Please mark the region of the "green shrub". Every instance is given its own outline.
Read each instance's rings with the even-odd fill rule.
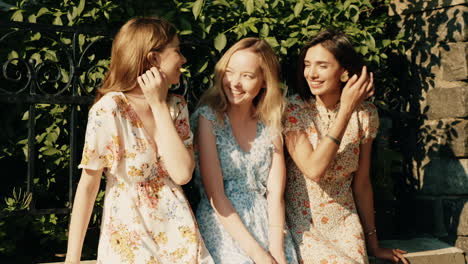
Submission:
[[[164,17],[175,24],[183,42],[183,51],[188,60],[185,76],[190,86],[187,96],[193,107],[203,90],[209,86],[217,58],[231,45],[239,39],[250,36],[260,37],[268,41],[281,58],[283,83],[293,91],[295,73],[296,57],[302,45],[321,30],[330,26],[338,28],[347,33],[356,44],[357,51],[362,54],[375,73],[378,105],[389,110],[397,95],[393,92],[398,84],[396,77],[388,74],[387,57],[403,52],[402,39],[391,31],[392,20],[387,16],[387,2],[375,0],[319,1],[305,0],[167,0],[163,1],[121,0],[111,1],[57,0],[7,1],[15,6],[9,12],[11,20],[38,23],[79,27],[111,35],[128,19],[137,15],[156,15]],[[37,104],[36,109],[36,140],[38,172],[33,180],[32,193],[18,187],[24,186],[25,172],[16,168],[27,165],[27,133],[26,129],[14,130],[5,130],[6,136],[1,138],[0,163],[19,173],[17,178],[8,179],[0,191],[0,208],[4,216],[0,221],[0,260],[13,260],[23,262],[60,260],[55,254],[64,254],[66,250],[66,238],[69,216],[52,214],[32,215],[25,210],[33,202],[35,208],[52,208],[69,207],[67,195],[67,179],[70,155],[69,140],[69,127],[70,105]],[[71,73],[58,42],[33,31],[17,43],[12,43],[13,49],[7,51],[8,58],[34,59],[37,66],[42,62],[53,62],[59,65],[60,79],[56,82],[48,82],[46,75],[39,85],[50,91],[62,90],[70,80]],[[86,55],[87,66],[100,65],[88,75],[90,81],[85,84],[83,95],[92,92],[102,78],[109,61],[109,44],[105,48]],[[92,218],[88,238],[83,251],[83,259],[95,258],[100,214],[104,192],[100,191]],[[15,106],[13,115],[9,114],[10,106],[2,106],[0,126],[7,127],[22,125],[26,128],[29,114],[23,107]],[[78,38],[77,55],[82,54],[86,46],[100,37],[82,34]],[[78,107],[80,120],[78,125],[82,131],[85,125],[87,107]],[[71,45],[73,40],[70,34],[58,33],[59,39],[64,45]],[[0,78],[0,85],[9,85],[6,80]],[[79,75],[83,82],[86,73]]]

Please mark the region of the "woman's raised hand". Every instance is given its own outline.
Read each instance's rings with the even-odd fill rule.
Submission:
[[[158,103],[165,102],[167,96],[169,85],[165,74],[155,67],[152,67],[136,79],[145,96],[148,102],[149,103],[154,102]]]
[[[355,108],[364,100],[374,94],[373,77],[373,73],[368,74],[366,66],[363,66],[361,74],[359,78],[355,74],[350,78],[343,89],[340,100],[341,102],[341,106],[350,111],[354,111]]]

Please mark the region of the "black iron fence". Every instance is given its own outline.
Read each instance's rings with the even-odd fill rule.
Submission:
[[[0,103],[5,104],[20,104],[27,105],[27,154],[27,173],[25,181],[25,191],[34,198],[34,179],[36,178],[37,144],[36,122],[37,118],[37,106],[41,104],[55,104],[68,105],[69,110],[68,123],[69,156],[68,183],[68,202],[66,208],[53,208],[37,209],[34,202],[29,203],[27,212],[32,214],[69,213],[72,203],[74,182],[77,175],[77,159],[79,155],[78,150],[77,134],[80,129],[77,125],[78,111],[87,109],[87,107],[79,107],[89,105],[93,100],[93,91],[102,79],[103,73],[106,69],[105,60],[109,56],[111,36],[102,32],[87,29],[48,25],[12,22],[3,25],[0,40],[1,53],[4,61],[0,61],[2,66],[2,71],[0,79]]]
[[[0,104],[5,105],[20,105],[27,106],[27,138],[24,142],[25,151],[24,155],[27,162],[27,173],[16,177],[25,177],[24,192],[31,195],[32,201],[28,205],[26,210],[12,211],[7,214],[16,213],[47,214],[53,213],[60,214],[68,214],[71,208],[78,174],[77,164],[81,154],[82,140],[88,106],[92,103],[95,89],[99,87],[109,63],[112,36],[116,32],[107,32],[90,28],[82,28],[15,22],[0,24],[0,63],[1,67],[0,82]],[[68,148],[65,155],[68,159],[68,165],[67,196],[61,208],[36,208],[35,181],[38,175],[37,162],[43,149],[42,145],[38,145],[37,121],[38,115],[38,106],[49,105],[67,105],[67,127],[62,129],[67,131]],[[192,107],[197,101],[198,95],[210,84],[200,85],[191,85],[197,76],[196,74],[189,79],[183,76],[180,86],[174,87],[176,93],[183,94]],[[203,48],[204,44],[194,40],[184,39],[181,47],[188,52],[196,52],[197,47]],[[5,216],[5,212],[0,212],[0,219]]]

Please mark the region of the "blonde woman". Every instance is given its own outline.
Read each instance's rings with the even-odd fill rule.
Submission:
[[[106,192],[98,251],[97,263],[139,263],[143,264],[156,263],[214,263],[205,247],[189,205],[180,186],[190,181],[194,166],[192,147],[192,136],[188,122],[187,104],[182,97],[168,94],[169,85],[179,83],[181,65],[187,61],[179,50],[179,41],[174,27],[164,20],[153,18],[137,18],[129,21],[120,29],[113,42],[110,69],[89,113],[83,157],[79,167],[83,169],[76,193],[70,226],[66,263],[79,263],[83,242],[102,174],[106,175]]]
[[[276,263],[297,263],[295,252],[292,241],[285,224],[283,193],[285,184],[285,169],[281,131],[281,118],[285,102],[279,84],[278,76],[279,68],[277,57],[266,41],[255,38],[247,38],[239,41],[225,53],[215,67],[215,83],[202,97],[200,107],[193,116],[196,129],[196,140],[199,147],[199,167],[196,178],[202,182],[201,200],[196,213],[202,235],[215,262],[219,264]]]

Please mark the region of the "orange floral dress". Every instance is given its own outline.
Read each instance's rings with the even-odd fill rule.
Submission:
[[[141,121],[123,93],[119,92],[110,92],[105,95],[90,109],[82,159],[79,167],[94,170],[103,169],[106,176],[106,189],[98,253],[97,263],[161,264],[166,263],[213,263],[200,235],[194,216],[181,188],[170,179],[162,161],[158,156],[155,150],[154,140],[148,136]],[[168,101],[177,132],[184,142],[187,148],[192,148],[192,135],[189,125],[187,104],[182,96],[170,95]]]
[[[335,158],[331,163],[323,178],[318,183],[305,177],[290,157],[286,159],[287,169],[287,182],[285,194],[287,221],[294,239],[298,254],[302,263],[338,264],[347,263],[354,264],[368,263],[363,231],[353,198],[352,183],[354,172],[358,169],[360,145],[375,137],[379,126],[378,116],[375,106],[368,102],[364,102],[355,110],[349,122]],[[327,133],[339,109],[339,105],[333,110],[328,110],[313,98],[305,103],[299,96],[295,95],[290,98],[284,122],[285,127],[284,131],[285,137],[291,131],[301,131],[306,133],[311,144],[315,150],[320,141]]]

